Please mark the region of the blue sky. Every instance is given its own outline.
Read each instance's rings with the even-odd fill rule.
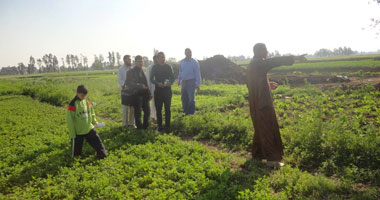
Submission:
[[[380,18],[380,6],[367,3],[371,0],[290,0],[286,1],[278,0],[266,1],[246,0],[220,1],[208,0],[194,0],[190,1],[174,0],[163,0],[157,1],[149,0],[129,1],[111,0],[0,0],[0,67],[15,65],[20,62],[27,63],[31,55],[38,59],[46,53],[54,53],[59,59],[67,54],[84,54],[92,62],[95,53],[106,55],[108,51],[116,51],[122,54],[141,55],[152,57],[154,48],[164,51],[168,57],[183,58],[185,47],[191,47],[194,57],[200,59],[218,54],[252,56],[252,45],[258,42],[266,43],[269,51],[278,50],[282,53],[291,53],[296,54],[307,53],[311,54],[321,48],[334,48],[342,46],[348,46],[355,50],[362,51],[375,51],[380,49],[380,38],[376,38],[375,31],[368,28],[371,18],[375,17]]]

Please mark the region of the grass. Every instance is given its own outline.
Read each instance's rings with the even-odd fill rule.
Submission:
[[[161,135],[154,131],[154,125],[149,131],[138,131],[121,128],[120,94],[115,75],[111,73],[88,72],[68,73],[63,76],[56,74],[29,78],[15,77],[0,80],[0,138],[2,142],[0,146],[0,199],[376,199],[380,198],[378,193],[380,176],[378,157],[380,141],[378,137],[380,120],[379,100],[380,93],[369,85],[354,89],[343,87],[327,92],[310,86],[292,89],[287,86],[281,86],[273,92],[282,136],[285,147],[285,160],[288,166],[279,170],[271,170],[259,162],[248,158],[247,153],[251,147],[252,139],[254,133],[247,105],[247,89],[245,85],[205,84],[197,95],[197,115],[184,117],[181,112],[180,89],[173,86],[172,121],[172,132],[167,135]],[[71,160],[65,118],[66,106],[75,93],[75,87],[80,84],[86,84],[90,91],[89,96],[101,121],[105,121],[108,126],[97,129],[104,142],[110,157],[104,160],[96,160],[94,151],[87,145],[84,146],[83,157]],[[234,154],[222,152],[204,145],[196,140],[204,141],[228,151],[239,151]],[[358,189],[357,184],[365,185],[365,189]],[[187,141],[182,141],[179,137],[186,137]]]

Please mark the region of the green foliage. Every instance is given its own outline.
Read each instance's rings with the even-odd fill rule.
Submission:
[[[378,136],[380,120],[380,92],[370,85],[360,87],[355,89],[343,86],[335,90],[323,91],[311,86],[291,89],[288,85],[280,86],[273,91],[274,103],[279,123],[285,151],[284,159],[288,166],[279,170],[271,170],[259,161],[247,159],[246,151],[250,151],[254,132],[247,104],[248,91],[245,85],[232,85],[208,83],[202,86],[201,91],[197,93],[197,110],[195,115],[183,116],[179,87],[173,87],[172,116],[172,135],[160,135],[152,129],[145,131],[139,131],[121,128],[120,88],[117,84],[115,71],[101,71],[58,74],[49,74],[38,76],[19,76],[0,79],[0,140],[0,199],[218,199],[379,199],[378,190],[380,175],[380,141]],[[96,160],[93,149],[85,143],[82,158],[70,159],[70,147],[66,130],[65,114],[66,109],[52,105],[66,105],[74,97],[76,86],[84,83],[89,89],[89,96],[101,121],[105,121],[107,126],[98,130],[110,156],[104,160]],[[181,141],[176,135],[190,140],[199,140],[213,146],[222,147],[227,151],[239,151],[233,154],[222,153],[193,141]],[[367,184],[364,189],[357,189],[358,184]]]

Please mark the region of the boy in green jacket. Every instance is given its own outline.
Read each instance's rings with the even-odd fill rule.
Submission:
[[[103,144],[99,136],[96,132],[94,128],[98,123],[96,119],[95,113],[90,101],[86,98],[88,91],[87,87],[83,85],[79,85],[77,88],[77,93],[73,100],[69,103],[67,114],[68,132],[71,140],[72,146],[72,157],[80,155],[82,150],[83,140],[85,139],[94,149],[97,153],[97,157],[100,159],[107,157],[107,153]]]

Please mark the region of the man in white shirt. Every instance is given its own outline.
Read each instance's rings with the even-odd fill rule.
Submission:
[[[157,61],[158,56],[156,55],[153,56],[153,61],[154,63],[147,67],[147,73],[146,77],[148,77],[148,86],[150,91],[152,95],[154,94],[155,86],[155,84],[151,83],[149,78],[153,67],[156,64],[158,64],[158,59]],[[151,114],[152,122],[155,123],[156,123],[157,118],[156,114],[156,110],[154,100],[154,95],[152,98],[151,110]]]
[[[123,103],[123,97],[121,97],[122,99],[122,125],[125,126],[130,126],[134,127],[135,126],[134,113],[133,106],[125,105],[127,104]],[[129,69],[130,70],[132,68],[131,59],[130,55],[126,55],[123,57],[124,65],[119,68],[117,76],[118,76],[118,81],[120,88],[124,88],[123,87],[126,80],[126,76]]]

